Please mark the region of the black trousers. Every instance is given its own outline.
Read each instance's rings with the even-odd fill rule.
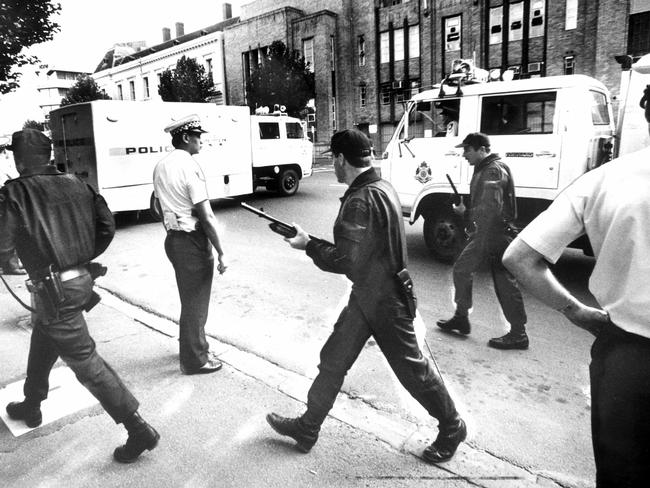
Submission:
[[[212,252],[212,246],[206,235],[201,231],[188,232],[176,231],[169,231],[165,241],[165,250],[168,257],[173,266],[181,303],[181,313],[179,322],[180,360],[181,365],[188,370],[197,369],[204,365],[208,359],[209,345],[205,336],[205,325],[207,320],[214,270],[214,258]]]
[[[330,336],[321,350],[320,357],[319,372],[308,393],[307,411],[303,416],[303,422],[312,427],[320,426],[332,407],[348,371],[356,360],[368,339],[373,336],[400,382],[415,399],[434,417],[439,420],[440,427],[450,426],[458,421],[458,415],[454,403],[438,373],[424,356],[419,348],[411,318],[406,305],[400,298],[392,296],[385,297],[372,309],[362,308],[353,291],[348,303],[341,313]]]
[[[523,332],[527,319],[522,296],[515,278],[502,264],[502,257],[512,238],[501,234],[481,236],[471,239],[455,262],[453,270],[453,278],[455,290],[455,299],[457,310],[467,312],[472,306],[473,274],[485,263],[489,263],[496,294],[505,317],[515,332]]]
[[[139,406],[138,402],[108,363],[97,353],[95,343],[89,333],[82,311],[92,292],[93,282],[89,274],[62,283],[66,299],[60,308],[59,318],[55,317],[47,310],[39,296],[35,294],[36,322],[33,326],[24,391],[25,397],[28,401],[41,402],[47,398],[49,387],[49,374],[59,356],[75,374],[78,380],[91,392],[116,423],[120,423],[136,412]]]
[[[596,468],[597,488],[636,488],[647,487],[650,482],[650,341],[634,334],[629,334],[611,325],[604,328],[592,345],[590,371],[592,406],[592,436]]]

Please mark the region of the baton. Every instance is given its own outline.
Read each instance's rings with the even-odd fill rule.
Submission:
[[[446,177],[451,186],[456,198],[456,200],[458,203],[459,205],[462,201],[462,198],[458,192],[456,187],[451,178],[448,173],[447,175],[446,173]]]

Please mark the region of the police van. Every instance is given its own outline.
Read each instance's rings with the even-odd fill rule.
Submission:
[[[293,195],[298,190],[300,179],[312,175],[312,143],[307,139],[301,120],[283,115],[251,116],[247,106],[227,106],[205,103],[98,100],[59,108],[50,113],[50,124],[54,149],[54,160],[60,170],[78,175],[101,193],[114,213],[128,211],[150,209],[153,215],[157,216],[153,202],[153,170],[158,161],[173,149],[170,136],[163,128],[173,121],[191,114],[197,114],[206,133],[202,135],[202,150],[194,157],[204,170],[210,200],[253,193],[255,186],[261,184],[284,195]]]
[[[518,210],[517,227],[522,228],[547,207],[563,188],[579,176],[611,159],[615,132],[610,95],[605,86],[595,79],[581,75],[547,77],[521,80],[485,82],[487,76],[481,75],[481,81],[475,80],[472,68],[450,75],[442,84],[413,96],[406,104],[404,114],[394,132],[381,161],[381,176],[390,181],[398,192],[402,205],[402,211],[412,225],[420,216],[424,218],[423,234],[427,247],[439,261],[452,262],[465,244],[463,220],[453,212],[454,193],[450,180],[467,204],[473,169],[462,156],[463,150],[456,147],[469,132],[482,132],[490,136],[492,152],[498,153],[511,169],[516,187]]]

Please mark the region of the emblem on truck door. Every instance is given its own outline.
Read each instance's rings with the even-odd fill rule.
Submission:
[[[424,184],[432,179],[432,173],[431,169],[425,161],[423,161],[416,170],[415,179],[421,183]]]

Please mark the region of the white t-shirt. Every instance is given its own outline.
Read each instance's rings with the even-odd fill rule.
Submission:
[[[553,263],[557,261],[567,245],[584,233],[588,235],[596,257],[596,263],[589,281],[589,289],[603,309],[608,312],[613,322],[626,331],[650,338],[650,148],[619,158],[581,176],[560,194],[548,209],[527,226],[518,237]]]
[[[163,213],[163,222],[166,230],[178,230],[189,232],[197,229],[198,218],[192,215],[194,205],[208,199],[206,180],[202,169],[198,163],[187,151],[176,149],[158,162],[154,170],[153,177],[155,195],[159,199]]]

